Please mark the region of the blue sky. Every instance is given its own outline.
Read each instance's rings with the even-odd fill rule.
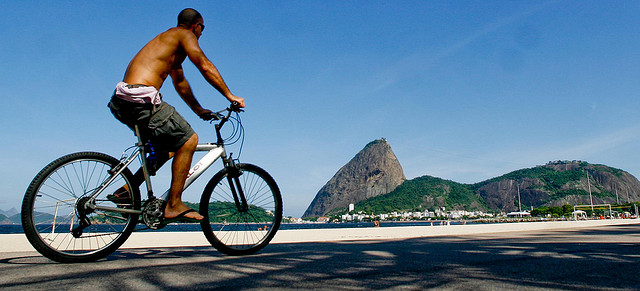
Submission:
[[[2,141],[0,145],[0,209],[18,208],[29,182],[42,167],[63,154],[93,149],[118,157],[123,149],[134,142],[133,135],[110,115],[105,105],[129,61],[146,42],[175,24],[178,11],[189,6],[204,14],[206,28],[199,44],[220,71],[234,93],[247,99],[247,110],[242,116],[246,138],[241,160],[261,165],[275,177],[283,192],[285,216],[301,216],[320,188],[367,143],[382,136],[388,139],[408,178],[430,175],[464,183],[475,183],[522,168],[532,167],[553,160],[580,160],[612,166],[640,176],[640,81],[640,1],[245,1],[57,1],[53,2],[4,1],[0,2],[0,64]],[[189,61],[184,64],[186,76],[200,102],[211,110],[226,107],[225,99],[207,84]],[[203,141],[212,140],[211,127],[191,113],[168,81],[160,92],[191,122]],[[154,180],[155,190],[167,188],[169,173],[163,170]],[[202,186],[196,182],[185,194],[185,200],[198,201]]]

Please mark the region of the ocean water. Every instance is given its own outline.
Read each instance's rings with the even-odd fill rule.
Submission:
[[[312,229],[323,229],[346,228],[364,228],[375,227],[373,222],[351,222],[347,223],[305,223],[299,224],[285,223],[281,224],[279,230]],[[200,224],[192,223],[173,223],[175,224],[170,224],[163,228],[158,230],[140,229],[137,231],[143,231],[147,232],[151,231],[174,232],[186,232],[191,231],[196,232],[200,232],[201,230]],[[380,227],[416,226],[431,226],[432,224],[435,226],[446,224],[448,222],[436,221],[424,221],[390,222],[380,221]],[[16,224],[8,224],[6,225],[0,225],[0,234],[16,234],[23,233],[22,225]],[[449,221],[450,225],[462,224],[465,222],[455,221]],[[139,223],[137,228],[144,228],[144,224]]]

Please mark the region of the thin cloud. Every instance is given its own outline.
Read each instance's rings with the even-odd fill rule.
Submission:
[[[518,13],[499,19],[482,27],[470,35],[436,53],[428,52],[420,52],[406,57],[396,63],[384,73],[376,78],[375,86],[370,86],[372,93],[378,92],[394,85],[406,76],[418,73],[424,73],[441,60],[455,53],[468,46],[475,41],[501,28],[528,17],[550,6],[557,1],[550,1],[535,5]]]
[[[557,150],[557,155],[561,155],[583,157],[587,157],[599,154],[605,153],[611,150],[640,138],[640,125],[630,127],[621,129],[617,131],[599,136],[594,137],[568,148]]]
[[[558,144],[539,144],[535,145],[531,148],[520,148],[512,150],[508,152],[494,152],[485,156],[480,160],[493,160],[495,165],[501,165],[492,170],[488,170],[488,172],[495,172],[499,169],[510,168],[514,170],[525,167],[531,167],[554,160],[583,160],[596,163],[604,163],[608,161],[591,160],[595,158],[607,157],[618,148],[631,143],[638,143],[640,140],[640,124],[638,124],[609,133],[581,138],[570,143],[565,142]]]

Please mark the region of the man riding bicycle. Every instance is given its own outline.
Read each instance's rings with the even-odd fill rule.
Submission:
[[[168,75],[171,76],[176,91],[188,106],[202,119],[206,119],[212,112],[202,107],[196,99],[184,75],[182,64],[187,56],[208,82],[231,102],[237,102],[240,109],[245,106],[244,99],[232,94],[215,66],[205,55],[199,45],[198,41],[205,27],[202,15],[190,7],[181,11],[178,16],[178,25],[158,35],[144,46],[131,61],[127,68],[122,82],[118,83],[108,107],[116,118],[133,130],[136,124],[144,140],[150,140],[159,154],[158,159],[158,167],[172,157],[172,180],[163,218],[182,218],[202,220],[203,216],[191,209],[182,202],[182,193],[186,179],[199,138],[186,120],[170,105],[163,101],[159,91]],[[142,169],[135,174],[136,181],[132,181],[133,186],[139,186],[144,180]],[[128,198],[127,191],[119,191],[111,196],[114,201]]]

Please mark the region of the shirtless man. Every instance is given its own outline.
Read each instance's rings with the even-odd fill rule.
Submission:
[[[199,117],[206,119],[212,112],[202,107],[196,99],[184,75],[182,64],[186,57],[197,67],[208,82],[231,102],[237,102],[239,107],[245,107],[244,99],[232,94],[214,65],[205,55],[199,45],[198,41],[205,27],[202,16],[195,9],[186,8],[178,16],[178,25],[158,35],[141,49],[128,65],[122,82],[117,85],[109,106],[115,117],[132,129],[137,124],[143,137],[151,140],[157,151],[168,153],[162,163],[173,155],[171,184],[165,210],[165,218],[184,218],[200,220],[204,217],[187,206],[181,200],[183,189],[197,143],[198,137],[188,123],[175,110],[172,106],[163,101],[159,92],[167,76],[171,76],[176,91],[184,101]],[[133,182],[139,185],[143,180]]]

